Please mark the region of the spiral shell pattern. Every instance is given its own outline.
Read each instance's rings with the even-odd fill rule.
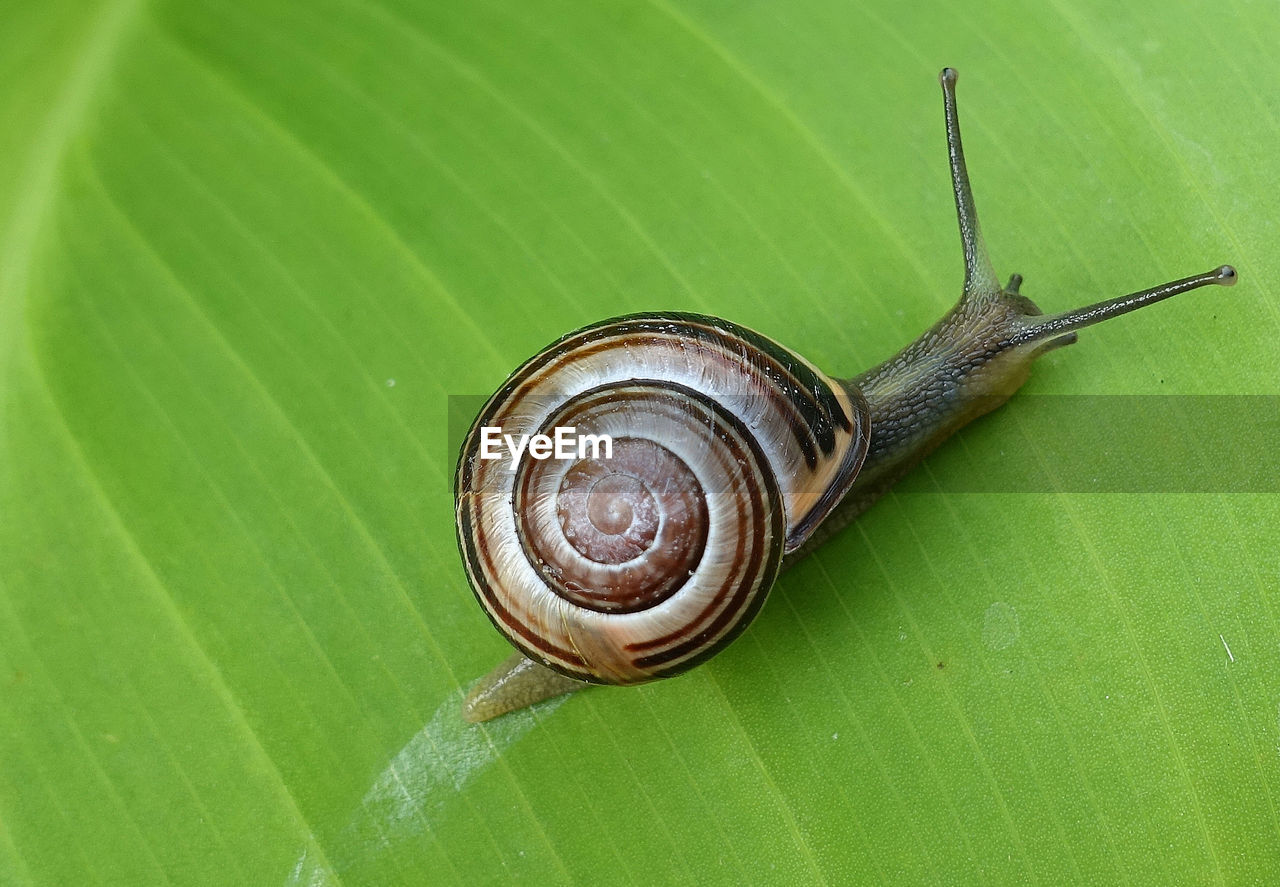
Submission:
[[[526,655],[570,677],[601,683],[636,683],[678,673],[711,656],[741,632],[763,603],[785,553],[799,547],[850,487],[867,451],[869,422],[865,401],[762,335],[718,318],[672,313],[627,316],[599,323],[566,336],[524,364],[486,404],[463,445],[455,487],[459,544],[475,594],[494,624]],[[572,459],[536,459],[482,458],[482,429],[496,428],[513,437],[553,434],[556,427],[612,439],[612,453],[580,453]]]

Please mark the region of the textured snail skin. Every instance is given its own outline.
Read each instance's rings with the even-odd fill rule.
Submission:
[[[1237,275],[1229,266],[1062,314],[1046,315],[1019,291],[1019,274],[1000,286],[983,245],[960,141],[953,69],[941,72],[952,178],[965,258],[965,282],[961,299],[943,318],[897,355],[852,379],[834,380],[758,333],[715,318],[677,314],[640,315],[603,322],[566,336],[526,363],[488,403],[463,449],[457,481],[459,542],[473,588],[494,624],[521,650],[472,687],[462,712],[467,721],[481,721],[593,683],[636,683],[684,671],[726,646],[758,611],[777,573],[867,509],[913,466],[959,428],[1004,403],[1024,383],[1037,356],[1077,340],[1075,330],[1204,285],[1233,285]],[[530,537],[552,527],[555,494],[612,531],[613,511],[591,508],[589,488],[609,469],[562,470],[536,485],[533,468],[504,473],[475,459],[477,428],[511,421],[519,429],[543,429],[568,416],[598,418],[630,435],[624,417],[657,403],[657,424],[666,423],[667,395],[682,397],[713,440],[730,441],[730,456],[720,459],[745,471],[745,482],[704,483],[711,524],[746,490],[752,528],[708,534],[696,517],[681,525],[675,560],[688,576],[640,592],[596,574],[584,588],[566,578],[565,544],[524,546]],[[612,484],[630,498],[618,526],[641,527],[626,544],[647,555],[669,519],[652,517],[649,490],[661,488],[661,479],[687,476],[664,454],[653,479]],[[594,538],[569,544],[611,561],[613,571],[630,569],[632,549]],[[682,592],[703,593],[688,610],[698,616],[689,627],[671,622]],[[576,412],[538,405],[551,395],[590,407]],[[700,447],[673,443],[679,462],[697,463]],[[684,520],[694,508],[686,494],[672,512]],[[719,593],[701,580],[732,579]],[[580,525],[560,511],[561,531]],[[737,553],[726,558],[720,549],[736,538]],[[705,467],[697,465],[688,476],[706,479]],[[524,591],[535,594],[534,603],[521,603]]]

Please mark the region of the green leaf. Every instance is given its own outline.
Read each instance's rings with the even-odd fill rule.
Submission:
[[[1005,2],[971,10],[937,4],[667,0],[597,4],[559,0],[78,3],[6,4],[0,26],[0,883],[446,884],[451,883],[1278,883],[1280,876],[1280,499],[1273,483],[1090,493],[1079,475],[1114,455],[1108,446],[1057,459],[1049,395],[1243,395],[1274,416],[1280,343],[1277,252],[1280,23],[1269,4]],[[507,653],[468,591],[452,535],[450,397],[488,393],[521,361],[567,330],[610,315],[649,308],[712,312],[760,330],[844,376],[891,355],[951,306],[962,279],[935,74],[957,66],[969,162],[994,263],[1050,311],[1233,262],[1240,285],[1192,294],[1101,327],[1041,361],[1024,394],[930,459],[912,481],[783,577],[758,622],[721,657],[683,677],[633,690],[595,689],[475,728],[457,718],[462,689]],[[1276,467],[1275,451],[1226,421],[1188,451],[1192,461]],[[1021,457],[1043,468],[1031,488],[987,487],[965,474]],[[1095,441],[1142,441],[1156,433],[1122,412],[1098,412]]]

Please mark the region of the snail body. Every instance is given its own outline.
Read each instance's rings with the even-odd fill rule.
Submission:
[[[1000,286],[983,245],[960,141],[953,69],[941,72],[949,158],[966,264],[960,301],[921,337],[885,362],[849,380],[829,377],[802,357],[760,334],[720,318],[685,313],[651,313],[615,318],[572,332],[524,363],[486,404],[462,446],[455,488],[459,545],[472,588],[493,624],[520,650],[475,686],[464,706],[464,717],[476,722],[591,683],[632,684],[677,674],[714,655],[737,636],[760,609],[780,568],[861,513],[936,446],[965,424],[1002,404],[1024,383],[1037,356],[1075,341],[1078,329],[1201,286],[1233,284],[1236,272],[1228,266],[1073,311],[1048,316],[1020,292],[1020,275]],[[491,459],[484,449],[486,430],[531,437],[567,427],[593,440],[610,439],[613,451],[562,458]]]

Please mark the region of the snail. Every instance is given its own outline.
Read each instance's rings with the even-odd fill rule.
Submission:
[[[1204,285],[1233,285],[1237,274],[1230,265],[1072,311],[1046,315],[1020,291],[1020,274],[1000,286],[982,240],[960,138],[953,68],[940,72],[950,167],[966,270],[960,301],[920,338],[883,363],[851,379],[835,379],[765,336],[720,318],[686,313],[647,313],[609,319],[566,335],[522,365],[485,405],[462,445],[455,484],[458,543],[471,587],[491,621],[519,651],[475,685],[464,704],[464,717],[474,723],[592,683],[634,684],[678,674],[708,659],[740,634],[760,609],[780,569],[863,512],[900,477],[961,426],[1004,403],[1024,383],[1037,356],[1076,341],[1077,330]],[[499,431],[512,448],[492,458]]]

